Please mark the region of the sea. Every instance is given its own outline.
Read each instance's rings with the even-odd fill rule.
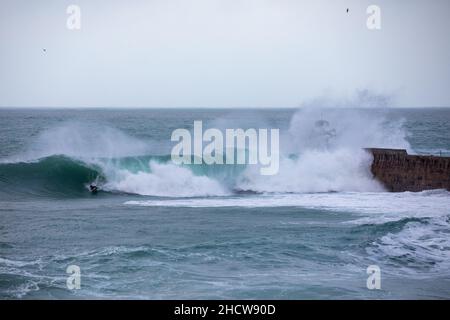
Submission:
[[[306,107],[295,109],[108,109],[0,108],[0,299],[450,299],[450,194],[447,190],[389,193],[370,174],[371,155],[363,149],[369,147],[406,149],[410,153],[450,157],[450,108],[335,108]],[[204,128],[229,129],[279,129],[279,169],[276,175],[262,175],[255,164],[174,164],[170,155],[176,142],[170,139],[175,129],[193,130],[194,121],[201,121]],[[89,184],[98,186],[98,193],[90,193]]]

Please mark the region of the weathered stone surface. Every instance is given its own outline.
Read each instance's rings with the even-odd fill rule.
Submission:
[[[433,189],[446,189],[450,191],[450,157],[427,156],[417,155],[408,155],[406,150],[396,149],[384,149],[371,148],[365,149],[373,154],[373,160],[371,170],[375,178],[381,182],[387,190],[393,192],[414,191],[414,192]]]

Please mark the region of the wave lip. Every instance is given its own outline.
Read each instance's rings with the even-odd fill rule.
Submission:
[[[47,157],[34,162],[4,163],[0,165],[0,192],[6,195],[47,196],[55,195],[60,196],[78,196],[86,192],[85,185],[96,178],[100,173],[100,168],[92,164],[88,164],[82,161],[69,158],[65,156],[57,155],[55,156]]]

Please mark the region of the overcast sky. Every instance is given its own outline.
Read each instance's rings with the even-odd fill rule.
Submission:
[[[323,96],[348,99],[358,90],[368,90],[376,95],[392,97],[390,104],[401,107],[436,106],[450,106],[450,1],[446,0],[327,0],[129,0],[125,1],[103,0],[0,0],[0,106],[93,107],[294,107]],[[67,7],[72,3],[81,8],[81,30],[70,30],[66,27]],[[376,3],[381,9],[381,30],[368,30],[366,7]]]

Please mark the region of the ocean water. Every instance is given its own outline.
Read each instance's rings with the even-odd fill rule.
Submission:
[[[450,109],[326,109],[310,107],[298,110],[116,110],[103,109],[77,110],[0,109],[0,299],[82,299],[87,298],[168,299],[353,299],[450,298],[450,193],[444,190],[418,192],[388,193],[371,177],[369,169],[371,158],[361,149],[365,147],[405,148],[411,153],[450,155]],[[194,120],[203,120],[203,128],[280,128],[280,170],[276,176],[261,176],[256,166],[234,165],[173,165],[170,160],[170,152],[175,143],[170,141],[172,130],[179,128],[192,128]],[[366,284],[369,265],[378,265],[381,271],[381,290],[369,290]],[[80,290],[68,290],[66,268],[76,264],[81,270]],[[100,191],[94,195],[87,190],[92,181],[99,185]]]

